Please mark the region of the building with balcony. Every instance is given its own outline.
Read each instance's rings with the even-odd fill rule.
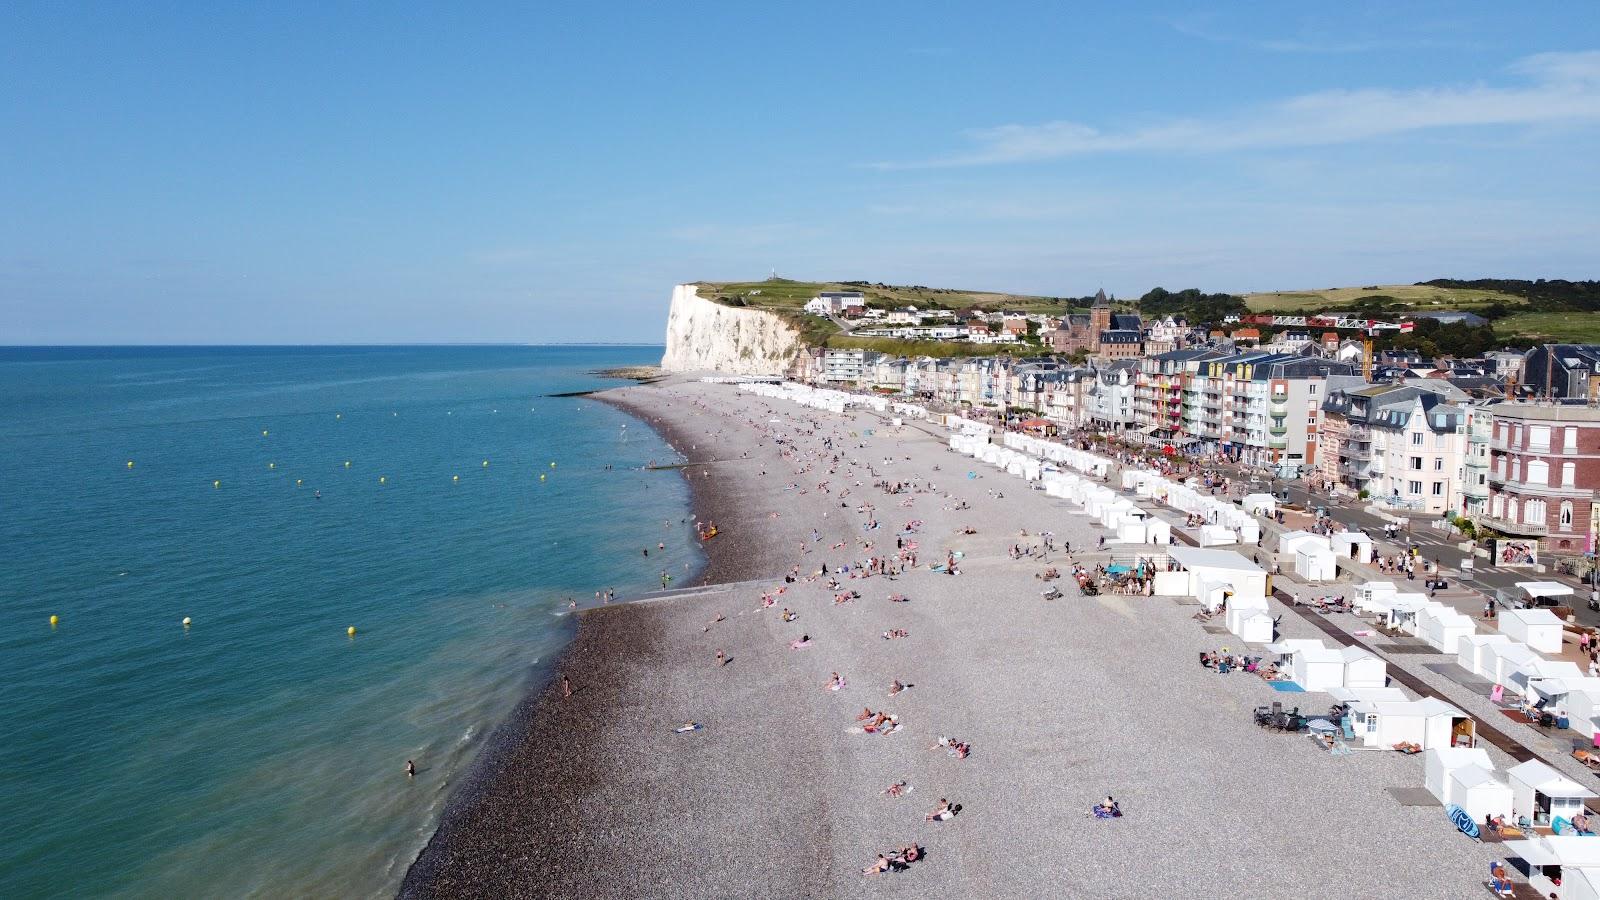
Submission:
[[[1470,518],[1477,519],[1487,514],[1488,500],[1490,493],[1488,478],[1491,463],[1490,448],[1493,429],[1493,406],[1485,404],[1475,404],[1467,407],[1467,441],[1463,461],[1463,514]]]
[[[1337,450],[1325,445],[1319,470],[1325,478],[1356,491],[1365,490],[1374,502],[1403,512],[1456,513],[1463,511],[1463,468],[1466,445],[1466,409],[1447,402],[1438,394],[1412,385],[1373,385],[1333,390],[1321,405],[1324,433],[1337,433]]]
[[[1600,486],[1600,408],[1546,403],[1504,403],[1493,406],[1493,432],[1489,442],[1488,503],[1478,523],[1508,535],[1538,539],[1542,552],[1575,554],[1592,551],[1600,520],[1595,503]]]
[[[1135,423],[1133,407],[1137,363],[1133,361],[1119,360],[1097,370],[1097,376],[1090,388],[1090,406],[1089,417],[1092,424],[1106,430],[1116,432],[1132,429]]]

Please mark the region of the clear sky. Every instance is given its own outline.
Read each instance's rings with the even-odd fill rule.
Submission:
[[[876,2],[851,4],[669,3],[398,4],[356,3],[11,3],[0,4],[0,344],[660,340],[672,283],[765,277],[859,279],[1053,294],[1140,293],[1155,285],[1237,291],[1412,281],[1442,276],[1600,278],[1600,4],[1421,3],[1216,5],[1130,8],[1138,4]]]

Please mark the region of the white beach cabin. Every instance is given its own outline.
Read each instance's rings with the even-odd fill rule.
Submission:
[[[1600,691],[1590,690],[1575,690],[1569,692],[1563,700],[1568,717],[1570,729],[1592,740],[1600,731]]]
[[[1272,641],[1274,636],[1274,619],[1265,609],[1251,609],[1240,616],[1231,631],[1243,642],[1264,644]]]
[[[1458,640],[1457,661],[1460,666],[1475,675],[1488,678],[1493,670],[1493,657],[1490,651],[1493,646],[1512,643],[1511,639],[1503,634],[1491,633],[1487,634],[1472,634]]]
[[[1158,573],[1157,593],[1163,593],[1163,584],[1173,585],[1188,582],[1180,594],[1192,596],[1205,602],[1209,593],[1214,593],[1218,584],[1225,587],[1230,603],[1266,597],[1266,571],[1235,551],[1174,546],[1168,550],[1169,559],[1181,569],[1180,573]],[[1187,578],[1165,579],[1161,576],[1181,575]]]
[[[1589,900],[1595,886],[1600,885],[1600,838],[1572,835],[1541,835],[1530,839],[1505,841],[1500,849],[1508,856],[1522,859],[1529,867],[1529,883],[1538,897],[1554,897],[1558,900]]]
[[[1449,774],[1452,770],[1469,766],[1478,766],[1493,771],[1494,765],[1486,750],[1478,748],[1445,747],[1428,749],[1424,754],[1424,787],[1444,805],[1454,802],[1450,795]],[[1506,810],[1509,814],[1509,796]]]
[[[1418,619],[1418,636],[1431,646],[1447,654],[1457,654],[1461,639],[1473,635],[1476,629],[1474,620],[1451,607],[1441,606],[1435,608],[1431,607],[1419,612]]]
[[[1359,689],[1364,688],[1384,688],[1387,684],[1386,663],[1379,657],[1360,647],[1350,646],[1339,651],[1343,659],[1343,687]]]
[[[1515,674],[1542,658],[1528,646],[1518,641],[1509,640],[1505,642],[1489,645],[1487,652],[1486,669],[1480,674],[1494,684],[1509,687]]]
[[[1326,691],[1332,688],[1344,687],[1345,658],[1342,651],[1319,646],[1314,648],[1308,647],[1297,649],[1293,654],[1290,668],[1292,680],[1306,691]]]
[[[1388,611],[1385,617],[1384,626],[1389,629],[1413,635],[1417,633],[1416,624],[1417,613],[1435,602],[1428,599],[1424,593],[1397,593],[1388,599]]]
[[[1374,557],[1374,545],[1368,536],[1360,532],[1336,532],[1329,537],[1333,551],[1340,559],[1350,559],[1362,563],[1371,563]]]
[[[1562,648],[1563,622],[1547,609],[1503,610],[1499,616],[1499,630],[1514,640],[1521,641],[1537,652],[1559,654]]]
[[[1381,614],[1387,614],[1390,599],[1398,594],[1398,588],[1391,582],[1381,581],[1365,582],[1357,587],[1352,604],[1357,611],[1375,612]]]
[[[1303,545],[1296,549],[1293,568],[1297,577],[1306,582],[1333,581],[1337,576],[1336,563],[1333,551],[1325,546]]]
[[[1508,687],[1521,694],[1531,702],[1535,702],[1542,696],[1534,686],[1543,683],[1550,683],[1548,689],[1552,691],[1558,690],[1566,679],[1583,680],[1583,673],[1575,663],[1564,660],[1552,660],[1541,657],[1518,667],[1511,675]]]
[[[1280,557],[1286,558],[1291,557],[1302,546],[1316,546],[1331,547],[1327,538],[1321,535],[1309,531],[1298,530],[1287,532],[1279,536],[1277,550]]]
[[[1512,817],[1513,793],[1509,785],[1490,769],[1477,765],[1470,765],[1450,770],[1448,777],[1450,802],[1463,808],[1474,821],[1481,822],[1492,816]]]
[[[1529,818],[1537,826],[1549,826],[1554,816],[1569,819],[1584,812],[1584,800],[1597,796],[1594,792],[1538,760],[1530,760],[1507,770],[1507,777],[1513,792],[1513,808],[1516,816]]]
[[[1475,746],[1475,723],[1467,714],[1450,704],[1435,698],[1425,698],[1420,700],[1400,702],[1354,703],[1350,706],[1352,725],[1358,740],[1367,746],[1387,748],[1401,742],[1417,743],[1424,749]]]

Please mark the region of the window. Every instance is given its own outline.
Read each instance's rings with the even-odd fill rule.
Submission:
[[[1317,395],[1318,391],[1318,385],[1314,383],[1309,384],[1309,395],[1313,397]]]
[[[1514,481],[1521,481],[1521,458],[1513,459],[1510,479]]]
[[[1571,528],[1573,521],[1573,503],[1570,501],[1563,501],[1560,506],[1559,517],[1560,526],[1564,529]]]
[[[1564,450],[1567,452],[1575,452],[1577,448],[1577,434],[1578,428],[1570,426],[1565,428],[1564,439]]]
[[[1507,458],[1503,456],[1498,459],[1497,471],[1498,475],[1502,480],[1507,476]]]
[[[1524,446],[1523,441],[1523,426],[1519,424],[1514,427],[1512,443],[1516,447],[1520,449]]]
[[[1436,449],[1443,449],[1445,445],[1445,435],[1442,433],[1435,433],[1433,444]]]
[[[1443,458],[1436,458],[1432,461],[1434,462],[1433,471],[1442,471],[1443,467]]]
[[[1422,484],[1418,481],[1410,481],[1408,484],[1408,493],[1412,495],[1420,495],[1422,491]]]
[[[1547,425],[1531,425],[1528,429],[1528,450],[1533,451],[1546,452],[1550,449],[1551,427]]]
[[[1528,460],[1526,482],[1531,485],[1548,485],[1548,477],[1549,463],[1543,460],[1534,459]]]
[[[1411,444],[1414,446],[1421,446],[1423,443],[1423,436],[1421,432],[1413,432],[1411,435]]]
[[[1413,456],[1409,458],[1409,468],[1412,470],[1416,470],[1420,471],[1422,468],[1422,458],[1417,456]]]
[[[1564,487],[1571,487],[1575,486],[1575,463],[1571,462],[1563,462],[1561,469],[1561,485]]]
[[[1540,498],[1526,501],[1523,522],[1529,525],[1543,525],[1546,521],[1546,502]]]
[[[1432,482],[1432,496],[1442,496],[1443,494],[1444,482],[1438,481]]]

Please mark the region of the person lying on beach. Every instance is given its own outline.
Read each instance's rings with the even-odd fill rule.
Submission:
[[[901,602],[899,603],[909,602],[909,598],[902,594],[892,594],[887,597],[890,602]]]
[[[801,638],[791,641],[789,645],[790,649],[795,650],[810,646],[811,642],[809,635],[802,635]]]
[[[935,810],[929,813],[925,814],[925,821],[932,822],[938,822],[947,821],[955,816],[960,806],[952,806],[947,799],[941,798],[938,805]]]
[[[903,684],[897,680],[894,680],[887,694],[892,697],[897,695],[905,690],[909,689],[913,685]]]
[[[877,857],[876,861],[863,869],[863,875],[870,876],[874,876],[888,871],[890,867],[889,861],[884,854],[880,853]]]
[[[827,690],[834,691],[838,691],[845,687],[847,683],[843,676],[836,671],[832,673],[828,682],[825,686]]]
[[[891,797],[898,797],[910,791],[910,786],[904,779],[891,785],[880,793],[882,793]]]
[[[781,620],[785,622],[792,622],[797,619],[797,615],[787,608],[784,608],[781,614]]]
[[[1112,796],[1108,795],[1105,800],[1091,809],[1091,814],[1098,818],[1110,818],[1121,817],[1122,813],[1119,806]]]

